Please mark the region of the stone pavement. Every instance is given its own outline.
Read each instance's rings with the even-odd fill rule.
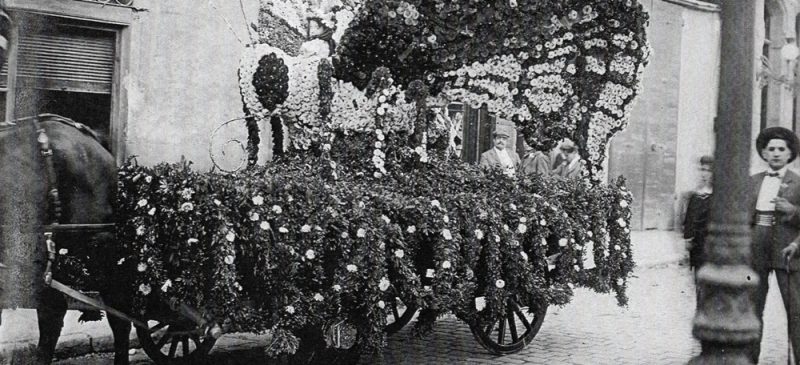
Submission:
[[[683,255],[683,243],[674,232],[647,231],[633,233],[634,256],[638,265],[629,290],[630,303],[627,308],[619,308],[613,295],[578,289],[572,303],[560,308],[551,308],[537,337],[520,353],[499,357],[489,355],[475,342],[467,325],[454,318],[444,318],[439,321],[434,333],[423,339],[412,338],[408,328],[391,337],[382,362],[388,364],[490,363],[525,364],[671,364],[685,363],[699,352],[699,344],[691,337],[691,320],[694,314],[694,287],[689,269],[675,264]],[[66,327],[59,348],[59,357],[76,356],[85,353],[109,351],[109,331],[105,321],[78,325],[74,317],[66,320]],[[771,290],[767,303],[762,364],[777,364],[786,362],[786,329],[785,316],[778,290]],[[257,361],[268,361],[261,353],[269,337],[240,334],[229,334],[220,339],[212,354],[220,363],[247,364]],[[0,329],[0,350],[24,346],[36,338],[35,315],[30,311],[4,311],[3,325]],[[109,354],[92,354],[59,361],[60,365],[93,364],[112,364]],[[140,364],[150,363],[139,349],[131,356],[132,362]],[[380,359],[364,357],[362,364],[381,362]]]

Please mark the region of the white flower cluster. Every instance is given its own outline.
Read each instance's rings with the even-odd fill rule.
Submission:
[[[607,41],[600,39],[596,38],[592,38],[583,42],[584,48],[589,49],[594,48],[592,47],[605,48],[607,47]]]
[[[626,86],[608,81],[604,86],[594,106],[604,108],[614,115],[621,118],[625,115],[621,107],[626,99],[632,95],[634,91]]]
[[[612,38],[612,44],[619,48],[624,49],[629,46],[634,50],[638,48],[638,42],[633,40],[634,33],[630,33],[628,34],[615,34]]]
[[[331,102],[331,110],[330,115],[332,128],[336,129],[356,131],[368,131],[374,124],[374,113],[376,100],[371,100],[365,95],[363,91],[357,89],[352,83],[339,81],[338,83],[333,83],[332,88],[334,93]]]
[[[414,5],[406,2],[402,0],[398,5],[398,6],[396,11],[392,10],[387,13],[390,18],[395,18],[399,15],[403,17],[405,25],[413,26],[418,25],[418,19],[420,14]]]
[[[418,156],[419,154],[420,162],[424,163],[428,163],[429,159],[427,151],[427,133],[423,132],[422,136],[421,145],[417,146],[414,150],[414,151]]]
[[[589,5],[587,5],[582,8],[581,13],[581,18],[579,22],[581,23],[585,23],[590,22],[597,18],[600,15]]]
[[[585,70],[596,73],[603,76],[606,72],[606,65],[604,61],[595,57],[591,56],[587,56],[585,59],[586,63]]]
[[[540,113],[549,113],[559,111],[567,100],[574,92],[571,84],[566,81],[561,75],[541,75],[530,80],[531,87],[525,90],[524,94],[533,105],[536,106]]]
[[[377,140],[374,145],[373,156],[372,160],[375,167],[378,171],[374,171],[374,178],[381,178],[382,176],[387,174],[387,170],[385,168],[385,153],[381,149],[384,144],[385,137],[381,129],[375,129],[376,138]]]
[[[566,60],[559,59],[550,62],[538,64],[533,65],[528,67],[527,72],[527,78],[531,79],[537,76],[536,75],[544,73],[553,73],[557,74],[562,72],[566,65]]]
[[[574,45],[570,45],[568,46],[562,47],[549,52],[548,53],[548,58],[552,59],[555,58],[564,56],[574,52],[578,52],[578,47]]]
[[[633,76],[637,71],[637,69],[634,58],[630,56],[619,54],[617,54],[611,62],[610,70],[626,76]]]
[[[299,149],[308,149],[313,141],[319,138],[321,131],[319,115],[319,81],[316,76],[320,59],[316,57],[304,58],[297,58],[291,57],[284,60],[289,70],[289,78],[288,99],[276,109],[289,127],[290,139],[294,146]]]

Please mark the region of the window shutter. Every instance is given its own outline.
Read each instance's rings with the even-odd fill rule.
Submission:
[[[17,73],[19,86],[41,89],[110,94],[113,80],[115,48],[115,38],[114,33],[73,28],[68,31],[57,34],[45,33],[19,35]],[[0,87],[6,87],[7,79],[7,66],[4,65],[0,73]]]

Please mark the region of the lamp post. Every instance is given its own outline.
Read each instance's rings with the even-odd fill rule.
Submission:
[[[722,1],[721,58],[721,72],[719,90],[718,123],[724,123],[724,128],[717,127],[714,189],[715,193],[712,198],[710,233],[706,248],[707,262],[698,272],[699,300],[693,326],[693,335],[702,342],[702,353],[688,363],[692,364],[751,364],[746,352],[749,344],[759,340],[760,322],[755,315],[751,295],[759,279],[750,267],[750,219],[747,209],[743,209],[742,202],[749,202],[749,166],[755,73],[755,55],[754,40],[756,5],[758,1]]]

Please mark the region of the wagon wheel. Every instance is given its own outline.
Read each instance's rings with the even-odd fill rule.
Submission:
[[[394,297],[394,300],[390,300],[390,304],[389,304],[391,311],[387,318],[387,324],[385,328],[386,335],[391,335],[399,331],[412,320],[417,310],[417,305],[412,303],[406,304],[398,297]]]
[[[138,327],[136,329],[139,341],[146,354],[158,365],[189,364],[200,363],[210,351],[216,341],[215,337],[206,337],[202,328],[189,320],[181,318],[173,321],[163,321],[151,320],[147,323],[151,326],[149,331]]]
[[[536,335],[541,327],[547,311],[547,305],[542,305],[535,308],[521,307],[515,297],[509,296],[506,302],[506,313],[488,322],[482,318],[470,323],[470,328],[477,342],[491,353],[499,355],[503,355],[515,353],[523,349]]]

